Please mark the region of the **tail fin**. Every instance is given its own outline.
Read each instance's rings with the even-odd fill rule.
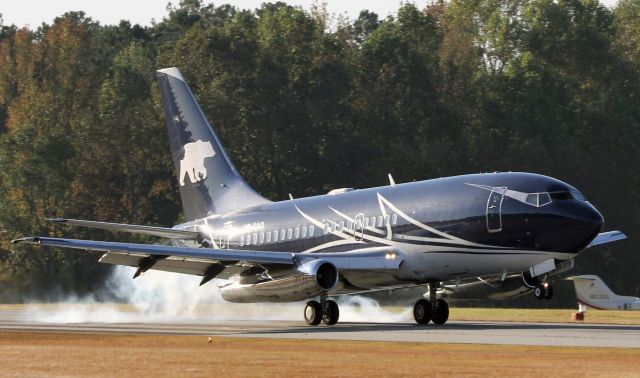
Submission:
[[[270,202],[252,189],[239,174],[231,162],[179,70],[174,67],[157,71],[157,78],[165,114],[165,120],[169,136],[172,155],[178,176],[181,197],[185,214],[185,220],[189,221],[212,215]]]
[[[597,308],[605,306],[598,306],[598,302],[603,300],[607,301],[615,298],[617,296],[613,292],[604,282],[600,277],[593,275],[583,275],[579,276],[573,276],[566,279],[574,281],[574,284],[578,301],[591,307]]]

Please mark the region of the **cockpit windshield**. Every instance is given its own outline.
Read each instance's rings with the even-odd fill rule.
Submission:
[[[552,202],[555,202],[571,200],[577,200],[586,201],[585,197],[582,194],[575,190],[570,191],[564,191],[548,192],[536,193],[528,194],[525,200],[526,203],[534,206],[539,207],[543,206]]]

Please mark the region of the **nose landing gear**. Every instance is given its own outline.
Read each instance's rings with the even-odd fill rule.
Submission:
[[[424,299],[420,299],[415,303],[413,312],[416,323],[421,324],[427,324],[431,321],[435,324],[440,325],[444,324],[448,320],[449,314],[449,308],[447,302],[441,299],[437,299],[437,293],[438,283],[429,284],[429,300]]]
[[[553,291],[553,287],[547,282],[543,282],[535,286],[533,291],[534,295],[537,299],[546,299],[548,300],[552,298],[554,293]]]

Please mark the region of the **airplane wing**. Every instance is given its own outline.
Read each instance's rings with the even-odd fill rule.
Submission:
[[[15,244],[24,243],[92,251],[105,252],[98,262],[104,263],[137,267],[134,278],[150,269],[202,276],[204,276],[202,284],[216,277],[226,279],[247,269],[247,266],[260,265],[295,265],[311,259],[322,259],[330,262],[341,270],[371,270],[398,269],[403,260],[396,250],[384,247],[370,248],[341,253],[316,253],[312,254],[269,251],[200,248],[115,242],[96,241],[45,237],[27,237],[11,241]]]
[[[609,231],[611,232],[606,232],[598,234],[586,248],[589,248],[594,246],[612,242],[625,239],[628,237],[621,231]]]
[[[169,228],[141,225],[137,225],[114,223],[83,220],[59,218],[46,219],[52,223],[109,230],[115,231],[156,236],[173,239],[186,239],[193,240],[197,239],[199,235],[197,231],[180,230]]]

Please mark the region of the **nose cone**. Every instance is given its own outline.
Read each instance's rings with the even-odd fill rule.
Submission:
[[[566,212],[569,219],[569,232],[576,243],[572,249],[578,252],[586,247],[601,231],[604,223],[604,219],[601,213],[592,205],[588,202],[584,201],[576,201],[575,206],[573,206]]]
[[[598,210],[586,201],[573,200],[552,204],[545,209],[545,207],[540,208],[543,210],[539,232],[536,238],[536,244],[543,249],[571,253],[577,253],[584,249],[600,232],[604,223],[604,219]]]
[[[599,233],[604,223],[604,219],[601,213],[592,205],[588,202],[585,201],[581,203],[583,205],[581,210],[575,212],[575,219],[583,222],[589,227],[593,227],[596,233]]]

